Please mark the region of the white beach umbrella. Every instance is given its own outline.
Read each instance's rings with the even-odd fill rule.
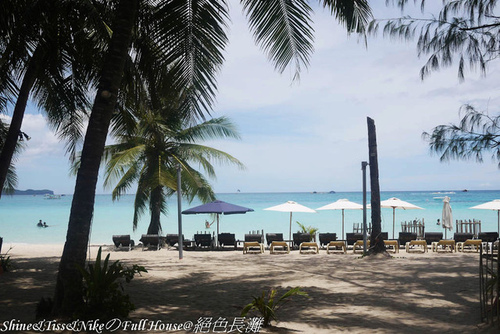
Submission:
[[[447,238],[446,233],[449,228],[450,232],[453,228],[453,222],[452,211],[450,203],[450,198],[446,195],[443,200],[442,222],[442,226],[445,230],[445,239]]]
[[[357,203],[349,201],[348,199],[340,199],[335,202],[326,205],[316,209],[317,210],[342,210],[342,238],[345,239],[344,230],[344,209],[362,210],[363,206]]]
[[[470,208],[473,209],[478,209],[493,210],[497,211],[498,219],[498,231],[500,234],[500,200],[498,199],[485,203],[472,207]]]
[[[394,198],[389,198],[388,200],[382,201],[380,203],[382,208],[392,208],[393,210],[393,238],[394,240],[395,228],[395,209],[402,209],[406,210],[411,209],[424,209],[422,208],[407,202],[401,200],[397,198],[393,197]]]
[[[264,209],[265,210],[274,211],[285,212],[289,212],[290,214],[290,221],[289,240],[293,240],[291,239],[292,217],[292,213],[295,212],[316,213],[316,211],[293,201],[286,201],[288,202],[282,204]]]

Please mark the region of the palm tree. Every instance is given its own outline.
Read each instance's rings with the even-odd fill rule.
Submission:
[[[228,42],[224,30],[228,19],[227,0],[160,1],[120,0],[114,8],[114,19],[111,27],[113,32],[102,67],[100,78],[83,146],[80,167],[78,171],[68,227],[67,237],[59,268],[54,301],[54,312],[59,315],[71,315],[81,302],[81,278],[74,265],[84,266],[86,250],[92,217],[99,166],[103,153],[112,115],[117,101],[117,97],[134,31],[147,30],[157,43],[163,66],[171,65],[175,67],[177,87],[191,87],[188,108],[202,116],[201,112],[209,112],[212,106],[216,88],[215,76],[223,62],[222,51]],[[297,1],[241,0],[257,42],[266,52],[278,71],[283,71],[291,62],[294,66],[297,77],[303,66],[307,66],[312,50],[311,9],[305,0]],[[344,23],[349,31],[362,31],[371,14],[366,0],[322,0],[321,4],[332,12],[340,22]],[[149,13],[147,21],[135,20]]]
[[[0,76],[0,90],[2,106],[8,101],[14,105],[12,119],[0,155],[0,189],[3,187],[19,137],[27,103],[31,97],[46,111],[49,121],[62,137],[71,137],[80,132],[81,117],[90,105],[87,96],[88,90],[96,76],[95,68],[100,61],[100,54],[103,44],[95,42],[99,36],[102,41],[107,31],[95,8],[84,1],[55,0],[51,1],[33,0],[5,0],[0,3]],[[71,143],[68,148],[72,151],[74,147]]]
[[[135,135],[125,135],[118,138],[119,143],[105,147],[106,170],[105,187],[115,183],[114,179],[119,179],[112,192],[113,200],[117,199],[137,182],[137,187],[134,206],[133,226],[135,231],[140,216],[145,211],[148,201],[151,220],[146,234],[159,234],[161,231],[160,214],[166,214],[166,199],[177,191],[177,166],[181,165],[182,177],[182,194],[190,201],[196,196],[203,202],[215,200],[215,195],[208,181],[203,174],[192,167],[193,163],[203,167],[205,173],[209,176],[215,176],[214,169],[211,160],[232,163],[242,167],[241,163],[230,155],[219,150],[198,144],[198,141],[228,137],[239,138],[233,125],[224,117],[209,120],[198,124],[189,125],[189,118],[168,117],[151,112],[139,117]]]
[[[16,188],[18,179],[17,176],[14,164],[11,163],[8,170],[3,188],[1,191],[6,194],[12,194]],[[7,125],[0,119],[0,149],[3,145],[7,136],[8,130]],[[21,149],[20,143],[18,143],[16,148],[16,152],[13,154],[15,159],[15,153]]]

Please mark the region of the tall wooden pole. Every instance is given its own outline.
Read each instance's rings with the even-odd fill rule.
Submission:
[[[374,253],[385,252],[385,246],[382,238],[381,237],[381,216],[380,195],[377,148],[376,135],[376,130],[374,120],[368,117],[367,119],[368,129],[369,160],[370,172],[371,202],[371,214],[372,230],[370,240],[370,253]]]

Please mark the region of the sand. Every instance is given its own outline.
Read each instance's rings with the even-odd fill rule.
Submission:
[[[481,324],[479,298],[479,255],[475,253],[443,253],[407,254],[404,250],[392,258],[380,257],[361,258],[359,254],[328,254],[322,249],[319,254],[300,254],[295,250],[289,254],[271,255],[268,250],[263,254],[244,254],[240,251],[184,251],[184,257],[181,261],[175,248],[143,251],[138,247],[131,251],[116,251],[110,246],[103,246],[104,251],[111,254],[111,259],[122,261],[125,265],[140,264],[149,270],[124,287],[137,308],[130,315],[133,324],[139,326],[154,321],[158,324],[196,322],[202,317],[216,319],[225,318],[230,324],[240,316],[241,309],[256,295],[273,287],[279,288],[283,292],[292,287],[300,286],[311,298],[296,297],[276,313],[280,321],[269,328],[261,329],[262,333],[495,333],[493,329]],[[35,306],[41,297],[53,296],[58,263],[63,245],[37,245],[15,244],[9,253],[16,269],[0,276],[0,332],[4,322],[14,319],[20,323],[33,323]],[[198,333],[214,333],[214,326],[209,330],[198,327]],[[90,252],[92,259],[96,256],[98,246],[92,246]],[[158,332],[145,328],[141,333]],[[3,252],[7,251],[10,245],[4,243]],[[220,333],[229,328],[221,326]]]

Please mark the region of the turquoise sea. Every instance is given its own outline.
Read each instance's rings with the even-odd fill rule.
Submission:
[[[0,201],[0,237],[4,237],[4,248],[11,243],[64,243],[72,197],[68,195],[57,199],[46,199],[42,196],[3,196]],[[291,200],[314,209],[343,198],[362,204],[362,192],[339,192],[335,193],[247,193],[218,194],[218,199],[235,204],[251,208],[256,211],[245,214],[220,216],[220,232],[236,233],[236,239],[243,239],[246,232],[264,230],[264,233],[282,233],[288,237],[289,225],[289,213],[262,210]],[[496,199],[500,199],[500,191],[445,191],[441,192],[429,191],[406,191],[404,192],[381,192],[381,200],[395,197],[424,208],[424,210],[396,210],[396,233],[401,230],[400,222],[416,219],[424,219],[427,232],[442,231],[441,226],[435,223],[441,218],[444,196],[450,196],[454,220],[477,219],[482,220],[482,231],[497,231],[497,211],[469,209],[473,206]],[[97,195],[91,234],[91,244],[112,244],[112,234],[131,234],[137,243],[142,233],[146,233],[149,220],[148,214],[143,217],[136,231],[133,231],[132,224],[134,195],[123,196],[119,201],[112,202],[111,195]],[[319,211],[315,213],[293,213],[292,232],[296,232],[300,227],[294,222],[298,221],[307,226],[317,227],[320,232],[333,232],[341,235],[342,211]],[[183,233],[186,238],[192,238],[196,232],[216,232],[216,222],[208,230],[205,226],[205,220],[212,222],[215,218],[210,215],[183,215]],[[177,201],[175,196],[168,202],[169,214],[162,217],[163,234],[178,233]],[[345,210],[345,232],[352,232],[353,223],[362,223],[362,210]],[[382,208],[382,229],[392,234],[392,209]],[[201,204],[198,200],[191,203],[182,202],[182,210]],[[35,225],[40,219],[48,224],[49,228],[39,228]],[[371,199],[368,192],[367,204]],[[370,221],[369,210],[367,216]]]

